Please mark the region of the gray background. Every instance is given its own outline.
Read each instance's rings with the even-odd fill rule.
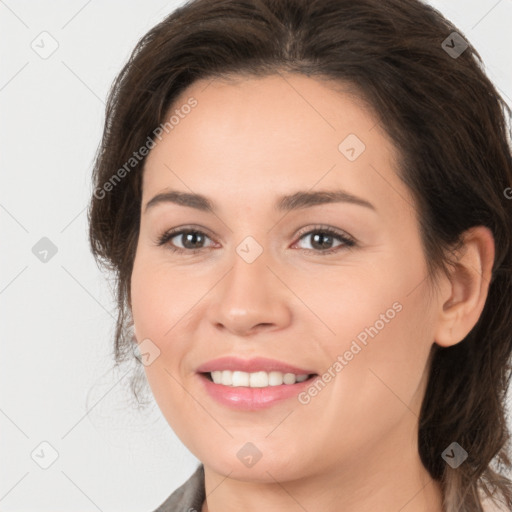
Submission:
[[[178,440],[155,405],[142,415],[129,408],[126,372],[112,371],[111,340],[114,330],[115,304],[105,277],[98,269],[88,249],[86,208],[91,191],[90,176],[94,154],[101,136],[104,118],[104,103],[109,86],[140,37],[182,2],[158,0],[135,1],[44,1],[0,0],[0,145],[0,213],[3,247],[0,269],[0,301],[2,337],[0,352],[0,511],[152,511],[179,485],[189,477],[198,462]],[[512,70],[510,55],[512,47],[512,0],[442,0],[429,2],[452,20],[480,52],[489,76],[512,106]],[[32,250],[46,236],[58,251],[42,263]],[[51,462],[52,449],[39,443],[48,442],[59,456],[47,470],[37,465]],[[52,38],[59,44],[56,52],[44,59],[36,52],[51,51]],[[39,36],[44,30],[52,36]]]

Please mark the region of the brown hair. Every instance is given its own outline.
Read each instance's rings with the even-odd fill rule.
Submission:
[[[482,490],[498,502],[498,492],[508,509],[512,509],[512,484],[503,471],[510,467],[505,399],[509,381],[512,344],[512,204],[507,192],[512,186],[512,161],[507,120],[512,112],[483,71],[481,57],[460,31],[435,9],[417,0],[194,0],[177,9],[142,37],[109,92],[103,138],[97,152],[93,176],[94,190],[89,209],[90,243],[95,259],[116,275],[118,313],[114,349],[116,363],[132,358],[130,280],[139,233],[143,158],[131,161],[135,152],[152,140],[177,95],[196,80],[240,75],[263,76],[284,71],[333,80],[352,86],[371,107],[401,155],[397,173],[414,195],[420,219],[420,232],[432,283],[439,269],[447,274],[453,248],[460,244],[463,232],[472,226],[485,225],[493,232],[496,250],[491,282],[485,307],[476,325],[463,341],[447,349],[433,344],[429,379],[420,415],[418,453],[431,476],[442,484],[445,512],[482,511]],[[455,470],[445,463],[440,454],[454,441],[465,449],[469,457]]]

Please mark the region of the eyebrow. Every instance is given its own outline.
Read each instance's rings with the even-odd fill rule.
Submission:
[[[289,195],[284,195],[279,197],[275,205],[275,209],[279,211],[289,211],[303,209],[323,204],[344,202],[365,207],[375,211],[377,211],[373,204],[361,198],[351,194],[343,190],[322,190],[320,191],[299,191]],[[215,213],[217,211],[217,207],[214,202],[201,194],[189,193],[176,190],[170,190],[165,192],[157,194],[146,204],[144,213],[153,208],[158,204],[171,203],[196,209],[202,211],[211,211]]]

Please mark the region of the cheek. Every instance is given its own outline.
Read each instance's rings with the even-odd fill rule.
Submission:
[[[175,309],[166,302],[172,294],[161,272],[143,259],[139,254],[135,260],[131,278],[132,313],[134,324],[134,331],[137,342],[143,346],[150,346],[154,355],[151,364],[145,364],[145,372],[156,399],[161,394],[159,389],[169,385],[170,376],[165,372],[165,368],[174,373],[173,369],[169,367],[169,361],[177,361],[176,357],[165,362],[167,350],[165,343],[172,333],[172,327],[175,322],[172,313]]]
[[[348,410],[351,421],[346,434],[354,439],[364,436],[369,439],[379,435],[382,430],[392,426],[409,411],[418,417],[423,393],[423,386],[428,357],[433,341],[431,312],[425,299],[428,290],[422,285],[413,293],[409,293],[411,288],[371,296],[363,303],[353,302],[347,310],[340,311],[335,329],[338,334],[337,342],[324,346],[329,353],[332,371],[336,374],[332,386],[332,395],[343,407],[331,408],[333,417],[330,421],[346,421]]]
[[[179,402],[184,398],[182,389],[173,377],[180,381],[186,369],[184,365],[189,347],[189,339],[185,334],[190,327],[189,315],[194,313],[194,306],[203,293],[196,288],[189,272],[177,271],[140,252],[135,260],[131,278],[132,313],[136,338],[139,343],[149,339],[154,346],[158,355],[150,365],[145,366],[145,371],[157,402],[161,402],[160,396],[165,401],[172,398]]]
[[[194,444],[189,422],[184,419],[197,417],[197,406],[181,383],[183,379],[182,363],[186,358],[187,349],[185,336],[181,336],[186,320],[184,316],[197,300],[197,294],[188,301],[183,298],[187,291],[182,289],[183,283],[178,282],[185,277],[173,279],[169,270],[165,270],[156,262],[140,258],[135,260],[131,281],[132,309],[136,338],[139,343],[149,338],[154,345],[159,355],[149,364],[144,367],[146,376],[155,400],[166,419],[180,439],[189,446]]]
[[[172,335],[172,328],[179,319],[180,306],[186,293],[178,279],[173,279],[168,270],[152,258],[146,257],[144,253],[139,253],[134,263],[131,279],[132,310],[137,340],[140,341],[145,338],[151,338],[156,344],[161,344]]]
[[[433,343],[434,310],[428,300],[429,296],[422,257],[419,247],[415,250],[409,242],[408,264],[395,254],[383,255],[374,266],[366,268],[364,273],[357,271],[341,273],[339,279],[331,279],[308,291],[308,305],[322,320],[319,326],[318,344],[327,363],[324,370],[334,376],[324,374],[332,393],[321,391],[325,400],[329,402],[328,394],[345,407],[328,407],[321,397],[317,402],[319,406],[319,414],[332,415],[331,421],[342,420],[348,408],[353,418],[360,417],[353,425],[364,424],[365,419],[378,412],[381,422],[392,422],[407,410],[407,403],[416,413],[421,397],[421,386],[429,353]]]

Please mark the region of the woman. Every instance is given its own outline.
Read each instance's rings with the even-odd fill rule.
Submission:
[[[122,361],[136,348],[153,395],[170,426],[201,463],[194,475],[157,510],[285,510],[449,512],[512,509],[512,489],[504,470],[510,466],[505,404],[512,339],[512,202],[512,159],[506,133],[511,112],[479,65],[480,56],[459,31],[436,10],[416,0],[194,0],[179,8],[144,36],[113,85],[108,101],[103,139],[95,161],[93,194],[89,211],[91,247],[96,258],[116,273],[119,315],[115,339],[116,359]]]

